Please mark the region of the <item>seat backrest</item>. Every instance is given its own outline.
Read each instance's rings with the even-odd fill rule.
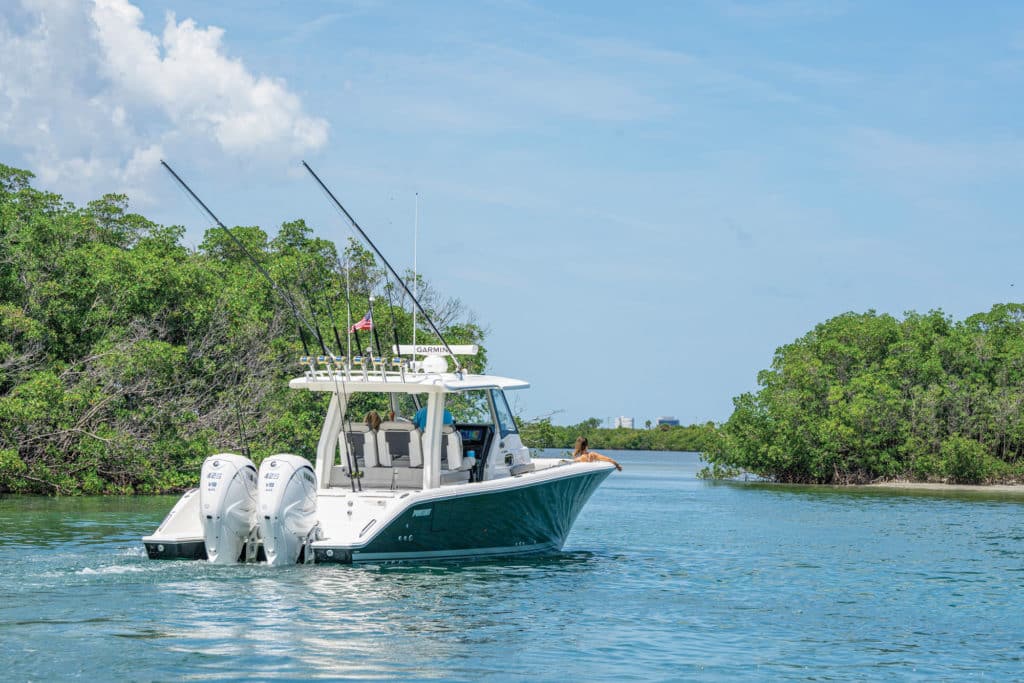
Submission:
[[[463,459],[463,450],[461,433],[455,429],[452,425],[445,425],[442,430],[443,448],[447,461],[447,469],[453,471],[458,470],[462,467]]]
[[[363,467],[375,467],[379,466],[376,434],[366,424],[358,423],[353,423],[346,426],[339,436],[340,439],[346,439],[351,448],[351,453],[354,459],[363,458]],[[343,443],[340,448],[345,449]]]
[[[377,443],[378,457],[381,465],[387,467],[393,466],[394,460],[401,457],[408,456],[409,460],[409,467],[422,467],[422,450],[421,431],[413,424],[408,422],[386,421],[381,423],[377,436]]]

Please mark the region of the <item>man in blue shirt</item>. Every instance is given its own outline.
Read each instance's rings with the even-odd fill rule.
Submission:
[[[412,421],[415,426],[422,431],[425,430],[427,408],[423,407],[417,411]],[[446,408],[444,411],[443,424],[447,425],[451,425],[454,423],[452,413]]]

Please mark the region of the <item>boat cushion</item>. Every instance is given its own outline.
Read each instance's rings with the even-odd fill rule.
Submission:
[[[379,464],[376,434],[367,425],[359,423],[353,423],[345,426],[345,430],[340,434],[340,438],[345,438],[351,446],[351,452],[357,464],[361,462],[363,467],[375,467]],[[342,463],[347,464],[345,457],[345,443],[340,444]]]
[[[395,465],[395,461],[400,458],[408,458],[408,466],[415,468],[422,467],[422,438],[420,430],[413,423],[394,421],[386,421],[381,423],[377,436],[378,455],[379,465],[386,467]]]
[[[451,471],[457,471],[463,468],[463,452],[461,434],[450,425],[445,425],[442,431],[443,447],[447,462],[447,469]]]

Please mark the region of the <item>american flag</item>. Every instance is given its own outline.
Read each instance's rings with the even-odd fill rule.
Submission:
[[[351,326],[348,333],[361,330],[370,330],[373,326],[371,313],[367,312],[361,320]]]

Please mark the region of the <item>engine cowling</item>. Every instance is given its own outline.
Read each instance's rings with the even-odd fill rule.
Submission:
[[[247,458],[234,454],[217,454],[206,459],[201,470],[200,495],[200,507],[205,545],[208,561],[217,564],[230,564],[238,562],[242,557],[246,543],[252,539],[257,526],[257,471],[255,465]]]
[[[312,465],[302,457],[290,454],[279,454],[268,457],[262,462],[259,472],[258,494],[259,498],[259,528],[268,565],[274,566],[295,564],[299,559],[303,546],[317,522],[316,478]]]

